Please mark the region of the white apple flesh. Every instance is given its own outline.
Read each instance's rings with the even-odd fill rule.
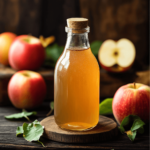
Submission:
[[[99,61],[102,67],[108,71],[115,72],[122,72],[128,70],[132,65],[135,59],[136,52],[135,49],[134,45],[130,40],[123,38],[118,41],[110,40],[110,39],[103,42],[102,46],[100,48],[98,55]]]

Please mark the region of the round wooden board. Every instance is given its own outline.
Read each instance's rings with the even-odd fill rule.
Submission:
[[[51,116],[46,118],[41,121],[41,125],[44,126],[45,130],[44,133],[44,137],[48,138],[48,139],[60,142],[69,143],[91,143],[105,141],[109,140],[117,136],[118,134],[118,129],[117,125],[115,121],[107,117],[101,116],[99,118],[99,122],[97,126],[91,130],[79,132],[80,131],[74,132],[76,131],[71,131],[63,130],[57,126],[56,122],[55,124],[54,116]]]

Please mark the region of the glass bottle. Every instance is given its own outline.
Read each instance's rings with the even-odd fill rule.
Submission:
[[[99,120],[99,97],[100,75],[99,66],[97,61],[90,48],[88,37],[89,28],[87,25],[88,19],[82,18],[71,18],[67,19],[68,27],[65,28],[67,33],[67,40],[65,48],[62,54],[58,60],[55,67],[54,78],[54,115],[56,124],[61,128],[69,130],[80,131],[91,129],[96,126]]]

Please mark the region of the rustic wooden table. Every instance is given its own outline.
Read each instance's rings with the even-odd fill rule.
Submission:
[[[20,112],[21,111],[16,109],[12,106],[9,106],[5,107],[0,107],[0,150],[10,149],[23,150],[29,150],[36,149],[34,150],[47,149],[95,149],[104,149],[113,150],[111,149],[118,150],[116,149],[129,150],[133,149],[136,150],[148,150],[149,148],[149,131],[145,132],[146,133],[135,138],[137,139],[132,143],[128,138],[126,135],[122,135],[120,134],[117,138],[110,141],[103,142],[90,144],[69,144],[61,143],[44,139],[41,140],[44,144],[47,147],[43,148],[39,143],[33,142],[28,142],[22,137],[16,137],[16,132],[17,126],[21,126],[24,122],[28,122],[27,121],[26,119],[14,120],[7,120],[3,117],[6,115],[10,115],[11,114]],[[39,114],[35,117],[30,117],[30,118],[33,122],[36,118],[40,121],[44,118],[45,118],[49,110],[49,103],[44,103],[40,108],[36,110]],[[109,116],[112,117],[114,116]]]

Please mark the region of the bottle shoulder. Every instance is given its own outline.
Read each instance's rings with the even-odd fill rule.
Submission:
[[[81,50],[64,50],[63,54],[61,55],[56,64],[55,69],[56,70],[60,70],[60,68],[75,68],[73,69],[77,68],[81,69],[85,67],[91,69],[95,68],[99,69],[99,65],[97,60],[96,58],[91,51],[90,47],[89,49]]]

